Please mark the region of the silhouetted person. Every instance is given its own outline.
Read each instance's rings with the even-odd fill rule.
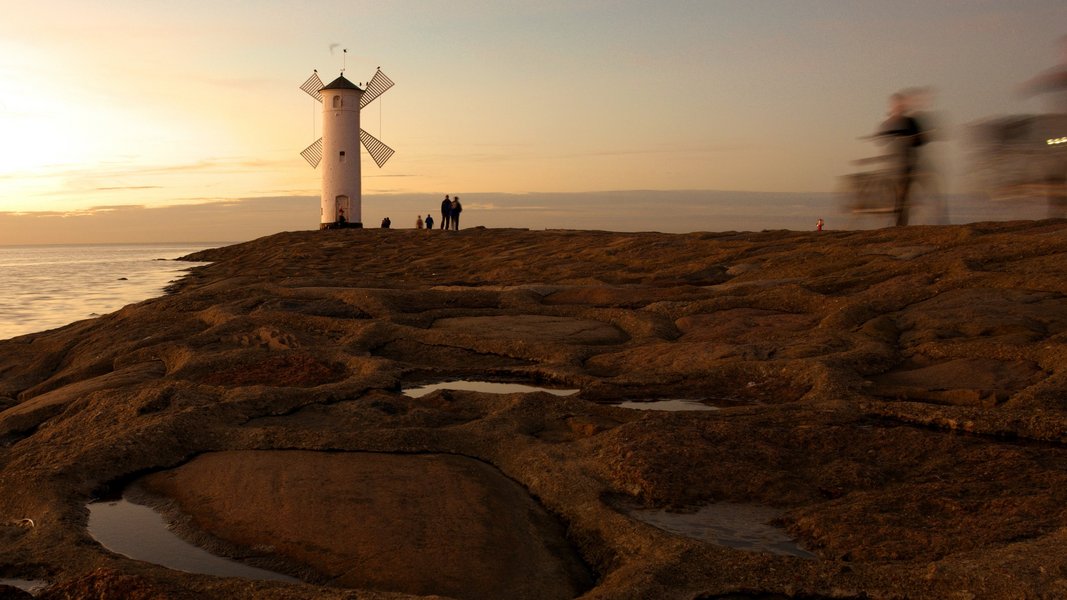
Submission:
[[[890,97],[889,116],[882,124],[878,134],[890,147],[891,167],[895,183],[895,195],[894,210],[897,226],[908,225],[910,194],[916,168],[918,149],[924,142],[918,122],[907,113],[907,98],[898,92]]]
[[[381,228],[390,228],[391,224],[390,218],[386,217],[382,220],[381,224]]]
[[[933,206],[938,224],[948,224],[949,220],[947,207],[942,190],[940,173],[930,155],[929,143],[936,140],[941,136],[938,124],[940,120],[935,112],[931,110],[933,102],[934,90],[929,87],[908,88],[903,93],[907,114],[913,119],[920,134],[914,149],[916,154],[913,178],[913,183],[922,187],[924,195]]]
[[[338,211],[337,223],[339,227],[344,228],[347,222],[344,212],[344,208],[339,208]]]
[[[459,216],[463,209],[458,196],[456,196],[451,203],[450,216],[453,230],[459,230]]]
[[[431,215],[429,213],[425,219],[425,226],[427,230],[432,230],[433,228],[434,221]]]
[[[449,195],[446,195],[441,204],[441,212],[442,218],[441,229],[448,229],[450,224],[451,209],[452,203]]]
[[[416,226],[416,229],[423,229],[424,223],[420,214],[417,217],[415,228]]]

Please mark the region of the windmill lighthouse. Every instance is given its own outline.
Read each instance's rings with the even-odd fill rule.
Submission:
[[[360,128],[360,110],[395,84],[379,68],[364,88],[360,88],[342,75],[324,86],[316,71],[300,88],[323,104],[322,124],[323,136],[300,153],[314,169],[323,162],[321,202],[320,229],[348,226],[361,227],[361,184],[360,143],[364,146],[380,169],[395,151]]]

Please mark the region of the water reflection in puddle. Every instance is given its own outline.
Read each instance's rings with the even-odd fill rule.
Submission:
[[[670,400],[644,401],[624,401],[614,405],[623,408],[641,410],[672,411],[709,411],[720,410],[719,407],[707,405],[698,400],[680,399],[672,399]]]
[[[514,383],[507,383],[484,381],[456,380],[408,388],[401,390],[405,395],[415,398],[423,396],[438,390],[454,390],[471,391],[498,394],[545,392],[559,396],[567,396],[577,394],[580,389],[554,389]]]
[[[631,509],[626,512],[633,517],[669,532],[741,550],[794,556],[815,560],[815,555],[801,548],[781,529],[769,523],[781,515],[781,511],[765,506],[745,504],[718,503],[703,507],[695,512],[689,513],[670,512],[662,509]]]
[[[49,582],[38,580],[10,579],[6,578],[0,578],[0,585],[4,585],[17,588],[30,593],[35,594],[43,590],[49,586]]]
[[[149,507],[132,503],[123,499],[117,501],[95,502],[88,505],[90,512],[88,531],[93,538],[110,551],[135,559],[182,571],[224,577],[239,577],[251,579],[299,582],[296,578],[249,566],[233,560],[214,555],[177,537],[167,526],[162,516]]]

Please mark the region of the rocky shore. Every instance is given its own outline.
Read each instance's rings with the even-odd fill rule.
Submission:
[[[211,264],[194,268],[164,296],[54,330],[0,342],[0,578],[47,582],[36,598],[584,598],[588,599],[1067,598],[1067,254],[1067,220],[856,231],[667,234],[473,229],[456,232],[366,229],[284,233],[186,257]],[[295,576],[302,584],[183,573],[109,552],[89,535],[87,502],[122,492],[165,513],[182,536],[212,551]],[[685,516],[725,506],[757,509],[801,550],[795,553],[763,551],[652,524],[642,512]],[[581,390],[574,395],[442,389],[416,398],[403,392],[412,386],[461,378]],[[712,410],[633,410],[618,402],[691,399]],[[0,583],[0,599],[31,596]]]

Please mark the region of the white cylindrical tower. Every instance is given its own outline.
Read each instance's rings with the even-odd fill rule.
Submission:
[[[342,75],[320,90],[323,105],[322,166],[322,187],[320,229],[335,227],[342,220],[352,226],[361,227],[361,205],[360,102],[364,91]]]

